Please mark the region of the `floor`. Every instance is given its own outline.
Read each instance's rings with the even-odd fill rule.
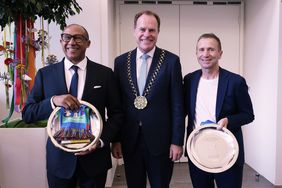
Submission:
[[[260,176],[251,168],[247,165],[245,165],[244,170],[243,184],[243,188],[279,188],[274,186],[267,180],[262,176]],[[171,184],[170,188],[192,188],[192,184],[190,179],[188,175],[188,167],[187,163],[176,163],[174,169],[173,177],[170,186]],[[124,169],[122,165],[121,165],[117,167],[113,184],[112,188],[127,188],[125,180]]]

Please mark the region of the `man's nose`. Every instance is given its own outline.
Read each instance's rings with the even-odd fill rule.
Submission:
[[[74,37],[71,37],[70,41],[68,42],[71,43],[76,43]]]
[[[150,34],[149,30],[147,28],[144,32],[144,35],[147,36]]]
[[[204,56],[209,56],[210,55],[209,50],[204,50],[203,53]]]

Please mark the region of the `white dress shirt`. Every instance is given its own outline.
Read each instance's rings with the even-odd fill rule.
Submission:
[[[79,67],[78,70],[78,90],[77,99],[81,100],[82,98],[85,83],[86,75],[86,70],[87,62],[87,58],[85,57],[82,61],[75,65]],[[71,68],[74,64],[66,58],[64,60],[64,66],[65,78],[67,89],[69,92],[72,77],[74,73],[74,70]],[[53,100],[54,95],[50,100],[52,108],[55,109],[56,106],[54,105]]]
[[[141,58],[143,54],[140,50],[141,49],[137,48],[136,59],[136,72],[137,80],[139,80],[140,71],[141,65],[142,61],[141,63]],[[148,76],[148,74],[149,70],[152,63],[153,56],[156,48],[155,46],[152,50],[145,54],[149,55],[148,59],[147,60],[147,72],[146,72]]]

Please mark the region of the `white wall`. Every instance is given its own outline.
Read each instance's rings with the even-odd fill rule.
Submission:
[[[253,125],[244,127],[246,162],[258,172],[268,179],[271,182],[276,185],[282,185],[281,177],[282,177],[281,169],[277,170],[279,151],[281,156],[281,150],[276,150],[282,146],[277,137],[279,124],[278,119],[279,110],[282,110],[277,107],[279,96],[278,97],[279,82],[278,75],[279,72],[278,67],[279,63],[278,59],[279,55],[278,51],[279,37],[279,0],[272,0],[268,1],[262,0],[247,0],[245,8],[245,30],[244,71],[244,75],[246,78],[250,87],[250,92],[254,107],[255,113],[255,121],[251,124]]]
[[[278,97],[277,106],[277,114],[281,114],[282,110],[282,2],[281,0],[279,8],[280,7],[279,13],[280,11],[279,20],[279,49],[278,54],[279,52],[278,71],[278,94],[277,99]],[[276,163],[277,161],[276,168],[276,180],[277,184],[281,185],[282,183],[282,158],[282,138],[280,133],[282,132],[282,127],[280,124],[282,121],[282,116],[280,115],[278,115],[277,122],[277,141],[276,139],[277,147],[277,152]]]
[[[200,68],[200,67],[195,54],[196,44],[199,36],[204,33],[215,33],[220,39],[222,44],[223,52],[222,58],[220,59],[219,64],[221,67],[236,73],[240,74],[240,38],[242,34],[240,28],[243,24],[240,19],[239,19],[242,15],[240,11],[241,7],[240,5],[195,5],[184,5],[182,4],[179,9],[180,9],[180,40],[179,44],[180,48],[180,56],[182,67],[182,72],[184,77],[188,73],[196,70]]]
[[[104,5],[105,1],[95,0],[96,1],[88,0],[77,0],[78,4],[82,7],[83,11],[80,14],[69,17],[69,21],[68,19],[66,24],[77,23],[83,26],[88,30],[91,42],[91,44],[86,53],[87,56],[92,60],[97,62],[101,62],[102,56],[101,50],[102,50],[101,46],[102,46],[101,42],[102,28],[101,26],[102,22],[101,18],[103,11],[102,13],[102,8]],[[61,60],[64,56],[60,43],[59,43],[61,31],[60,32],[59,26],[54,24],[50,24],[50,33],[51,37],[50,44],[50,52],[58,56],[58,60]]]

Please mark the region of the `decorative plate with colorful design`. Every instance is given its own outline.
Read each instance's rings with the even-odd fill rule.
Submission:
[[[98,142],[102,132],[103,126],[103,122],[99,112],[93,105],[89,103],[84,101],[80,101],[81,104],[79,110],[75,111],[67,110],[62,107],[56,107],[53,111],[49,117],[47,127],[47,131],[50,138],[54,145],[65,151],[70,152],[76,152],[85,151],[89,149],[93,145]]]

